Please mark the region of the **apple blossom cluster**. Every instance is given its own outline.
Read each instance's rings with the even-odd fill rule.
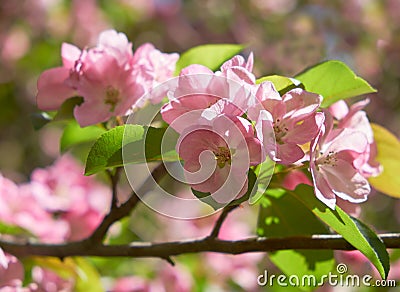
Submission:
[[[341,101],[326,109],[321,108],[322,96],[299,88],[295,88],[281,95],[269,80],[257,84],[252,71],[253,58],[251,54],[247,63],[242,56],[236,56],[222,65],[220,71],[214,72],[200,65],[192,65],[182,70],[176,88],[168,92],[169,102],[162,107],[161,112],[163,119],[180,134],[176,149],[183,161],[187,181],[194,190],[211,194],[218,203],[226,203],[230,200],[224,194],[231,193],[230,199],[241,197],[247,190],[247,170],[263,162],[268,155],[275,163],[296,168],[309,168],[316,197],[333,210],[337,200],[352,203],[364,202],[371,190],[367,177],[378,175],[381,171],[380,165],[374,160],[376,153],[372,130],[365,112],[362,109],[369,101],[361,101],[348,108],[345,102]]]
[[[217,203],[227,203],[244,195],[248,190],[248,169],[264,162],[267,157],[278,164],[300,168],[308,168],[316,196],[330,208],[335,209],[337,197],[352,204],[366,201],[370,188],[367,178],[381,173],[381,167],[374,160],[376,152],[372,130],[363,108],[369,101],[359,102],[348,108],[343,100],[327,109],[320,108],[323,96],[297,87],[281,94],[269,80],[257,84],[253,69],[253,54],[247,60],[238,55],[225,62],[216,73],[201,64],[193,64],[181,70],[178,78],[172,78],[179,55],[159,52],[152,44],[144,44],[133,53],[131,44],[123,33],[109,30],[100,34],[97,47],[81,50],[70,44],[62,44],[62,54],[63,66],[45,71],[39,78],[37,100],[39,108],[46,110],[57,110],[65,100],[76,95],[83,97],[83,102],[74,109],[75,118],[81,126],[85,126],[106,121],[112,117],[126,115],[146,104],[148,100],[154,104],[160,103],[166,95],[169,101],[161,106],[161,118],[180,135],[175,149],[183,161],[183,169],[187,184],[197,191],[212,194]],[[152,90],[161,84],[174,84],[166,87],[160,86],[161,90]]]
[[[97,181],[92,177],[84,176],[82,167],[69,155],[63,155],[53,165],[46,168],[39,168],[33,171],[29,182],[18,185],[12,181],[0,175],[0,221],[9,225],[21,227],[42,242],[49,243],[59,243],[84,239],[90,235],[100,223],[104,216],[108,211],[111,198],[111,192],[108,187]]]
[[[0,221],[8,225],[20,227],[28,232],[26,236],[33,237],[39,241],[46,243],[58,243],[81,240],[88,237],[98,226],[109,209],[109,203],[111,199],[111,193],[110,189],[92,177],[84,176],[82,167],[70,155],[63,155],[52,166],[36,169],[32,172],[30,182],[18,185],[0,174]],[[32,283],[26,287],[22,288],[24,276],[24,269],[22,263],[12,255],[6,254],[0,248],[0,291],[70,291],[74,284],[72,280],[60,278],[56,273],[38,266],[32,268]]]
[[[38,107],[44,110],[58,110],[63,102],[72,97],[77,96],[83,97],[83,102],[74,108],[74,115],[81,127],[106,121],[115,116],[122,116],[127,114],[144,93],[161,82],[172,76],[175,69],[175,64],[178,58],[178,54],[163,54],[151,44],[147,43],[141,46],[133,53],[131,44],[124,33],[118,33],[114,30],[108,30],[101,33],[96,47],[81,50],[75,46],[67,43],[63,43],[61,53],[63,66],[50,69],[43,72],[40,77],[37,85],[38,89],[37,100]]]

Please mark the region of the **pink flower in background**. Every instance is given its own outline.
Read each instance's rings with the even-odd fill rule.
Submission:
[[[83,176],[83,168],[71,157],[67,155],[57,160],[54,165],[44,169],[37,169],[32,172],[31,182],[17,186],[12,181],[0,176],[0,220],[8,224],[19,226],[27,230],[44,242],[51,243],[56,243],[83,239],[90,235],[100,222],[108,210],[111,196],[111,191],[105,186],[97,182],[91,177]]]
[[[281,97],[271,82],[265,82],[261,84],[256,92],[256,96],[260,103],[250,108],[248,114],[250,118],[257,121],[256,129],[259,139],[263,142],[264,146],[274,161],[284,164],[291,164],[296,162],[304,157],[304,152],[299,145],[307,143],[315,138],[323,121],[323,117],[321,113],[315,113],[322,100],[322,96],[297,88],[288,92]],[[271,152],[271,141],[265,141],[266,136],[270,140],[269,129],[273,129],[276,142],[276,149]],[[268,134],[263,133],[268,130]]]
[[[312,185],[312,183],[305,173],[300,170],[293,170],[288,173],[285,177],[282,183],[282,186],[287,189],[291,190],[295,190],[296,188],[299,184],[303,184]]]
[[[24,270],[23,266],[19,260],[15,256],[8,254],[4,253],[0,247],[0,292],[8,286],[9,289],[14,288],[14,289],[21,288],[23,282],[24,276]],[[8,290],[11,291],[13,290]]]
[[[192,291],[193,285],[193,280],[192,276],[186,268],[178,264],[174,266],[166,263],[162,263],[157,267],[155,279],[148,279],[137,276],[124,277],[117,279],[111,291],[112,292],[188,292]]]
[[[32,270],[32,281],[37,287],[36,291],[41,292],[45,292],[74,291],[75,280],[71,278],[64,278],[52,271],[38,266],[34,266]]]
[[[244,194],[247,190],[247,173],[249,166],[259,164],[263,159],[260,142],[254,136],[254,132],[251,123],[244,119],[239,117],[230,117],[225,115],[221,115],[209,121],[206,125],[197,125],[187,128],[181,135],[177,143],[177,151],[184,162],[184,169],[187,171],[186,176],[189,184],[196,190],[203,192],[208,192],[215,194],[217,191],[223,195],[230,195],[229,201]],[[226,202],[220,195],[216,195],[215,199],[220,202]]]
[[[145,43],[137,48],[134,55],[131,63],[136,71],[138,72],[138,78],[140,78],[145,85],[145,90],[148,91],[152,88],[174,76],[176,64],[179,58],[179,54],[175,53],[167,54],[169,53],[163,53],[157,49],[153,45],[149,43]],[[152,102],[157,103],[162,100],[152,100]]]
[[[311,144],[310,155],[310,169],[313,179],[316,196],[330,208],[334,210],[337,196],[352,203],[357,203],[364,202],[370,192],[370,186],[368,182],[355,165],[360,156],[364,154],[368,145],[368,140],[364,133],[360,131],[353,131],[349,129],[339,129],[333,130],[330,124],[330,120],[329,113],[326,113],[327,120],[320,133],[317,137]]]
[[[31,189],[28,184],[20,186],[15,185],[13,182],[5,178],[0,175],[0,220],[8,224],[21,227],[27,230],[42,240],[51,243],[60,242],[64,240],[68,233],[68,226],[66,222],[54,220],[51,213],[47,212],[38,202],[33,195]],[[22,204],[19,202],[25,202]]]
[[[150,286],[150,284],[148,280],[140,277],[134,276],[131,276],[127,277],[122,277],[117,279],[111,291],[112,292],[149,292],[151,291]]]
[[[33,171],[30,185],[33,190],[33,195],[42,208],[48,212],[54,214],[58,214],[58,219],[66,222],[69,227],[69,231],[68,240],[77,240],[85,238],[91,234],[101,221],[104,216],[108,211],[111,198],[111,191],[106,186],[99,183],[94,178],[83,175],[83,167],[78,164],[71,156],[65,155],[60,158],[50,167],[43,169],[37,169]]]

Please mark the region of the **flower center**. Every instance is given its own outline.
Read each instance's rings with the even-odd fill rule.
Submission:
[[[225,147],[218,147],[218,151],[214,152],[215,158],[216,162],[217,160],[217,165],[221,168],[223,168],[228,161],[229,165],[231,161],[231,154],[229,149]]]
[[[336,164],[338,160],[336,153],[332,151],[329,151],[329,153],[318,158],[316,162],[316,163],[320,165],[323,164],[325,165],[336,166]],[[323,154],[321,153],[320,153],[321,155]]]
[[[106,94],[105,101],[104,99],[105,104],[109,104],[111,107],[110,111],[113,112],[114,112],[116,105],[119,101],[120,100],[119,96],[120,94],[119,90],[110,85],[106,87]]]
[[[281,121],[278,117],[278,119],[276,119],[273,125],[274,133],[275,133],[275,137],[276,141],[280,144],[283,144],[282,138],[287,134],[288,130],[288,129],[284,123],[281,123]]]

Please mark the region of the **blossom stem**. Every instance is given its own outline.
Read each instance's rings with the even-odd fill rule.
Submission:
[[[227,205],[229,206],[224,207],[222,212],[216,222],[213,229],[208,238],[213,239],[213,238],[217,238],[218,236],[223,223],[227,217],[229,213],[238,207],[240,205]]]

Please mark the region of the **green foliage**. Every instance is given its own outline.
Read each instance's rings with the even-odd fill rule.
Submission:
[[[322,95],[324,99],[321,105],[324,108],[329,106],[337,101],[348,98],[368,93],[376,92],[376,90],[369,85],[365,80],[358,76],[344,63],[336,60],[332,60],[315,65],[294,77],[303,83],[307,91],[314,92]]]
[[[310,210],[321,220],[329,226],[368,258],[372,262],[379,272],[381,276],[385,279],[389,272],[390,267],[389,262],[389,256],[385,246],[381,239],[367,226],[357,219],[350,216],[336,205],[336,210],[332,210],[317,199],[314,194],[312,186],[301,184],[293,191],[287,191],[292,195]]]
[[[47,124],[52,121],[52,118],[48,113],[44,112],[38,112],[40,113],[35,113],[31,114],[31,121],[34,129],[37,130],[41,129],[43,127]]]
[[[178,75],[181,70],[186,67],[192,64],[198,64],[203,65],[209,68],[214,71],[218,69],[225,61],[231,58],[239,53],[244,49],[244,45],[232,44],[207,44],[194,47],[181,54],[181,55],[176,65],[175,75]]]
[[[0,234],[5,235],[5,234],[12,235],[31,235],[31,233],[27,230],[18,226],[12,225],[2,222],[0,222]]]
[[[377,147],[377,155],[376,159],[383,167],[383,172],[378,176],[369,178],[369,181],[373,187],[382,192],[393,197],[400,198],[400,179],[399,175],[400,171],[400,142],[394,135],[384,128],[376,124],[371,124],[374,133],[374,137]]]
[[[174,149],[175,145],[167,145],[162,150],[161,146],[163,137],[166,130],[165,128],[157,128],[128,124],[130,125],[119,126],[112,129],[101,135],[96,141],[90,150],[86,163],[85,175],[90,175],[108,168],[122,166],[125,164],[150,162],[151,161],[177,161],[179,158]]]
[[[89,261],[84,258],[80,257],[74,257],[73,260],[76,264],[76,268],[78,277],[76,279],[76,284],[74,288],[76,292],[101,292],[105,290],[102,286],[101,279],[100,275],[95,267]]]
[[[329,233],[328,228],[307,208],[295,198],[282,189],[268,189],[266,195],[260,201],[260,209],[257,230],[258,235],[264,237],[275,237],[298,236]],[[335,261],[333,255],[333,251],[327,250],[284,250],[270,253],[270,260],[283,272],[288,276],[293,275],[297,275],[299,279],[306,275],[314,275],[317,281],[316,283],[309,283],[310,287],[301,287],[307,290],[316,285],[320,280],[322,276],[327,274],[332,271]]]
[[[241,197],[230,202],[228,205],[239,205],[249,199],[249,198],[255,190],[256,190],[257,186],[255,186],[257,179],[256,175],[252,169],[249,169],[248,174],[248,188],[246,193],[242,196]],[[202,192],[195,190],[191,188],[193,194],[199,199],[203,202],[209,205],[215,210],[217,210],[225,206],[227,204],[221,204],[214,200],[214,199],[209,192],[207,193]]]
[[[57,274],[60,277],[64,279],[71,279],[75,282],[74,291],[79,292],[100,292],[104,291],[101,282],[100,276],[98,272],[92,264],[84,258],[80,257],[69,257],[62,260],[52,257],[30,257],[24,261],[24,266],[29,268],[30,271],[33,266],[38,266],[48,270],[50,270]],[[26,276],[29,278],[29,275]]]
[[[95,125],[81,128],[77,122],[71,121],[65,128],[61,137],[60,142],[60,151],[63,152],[74,146],[81,144],[95,141],[101,135],[107,131],[103,128]]]
[[[54,121],[60,121],[74,119],[73,113],[75,106],[80,105],[83,101],[83,97],[77,96],[68,99],[62,104],[54,118]]]
[[[296,79],[278,75],[272,75],[268,76],[262,77],[256,80],[256,83],[259,84],[265,81],[269,81],[273,83],[275,87],[276,90],[282,95],[290,90],[298,87],[303,88],[304,88],[303,84],[298,80],[296,80]]]

